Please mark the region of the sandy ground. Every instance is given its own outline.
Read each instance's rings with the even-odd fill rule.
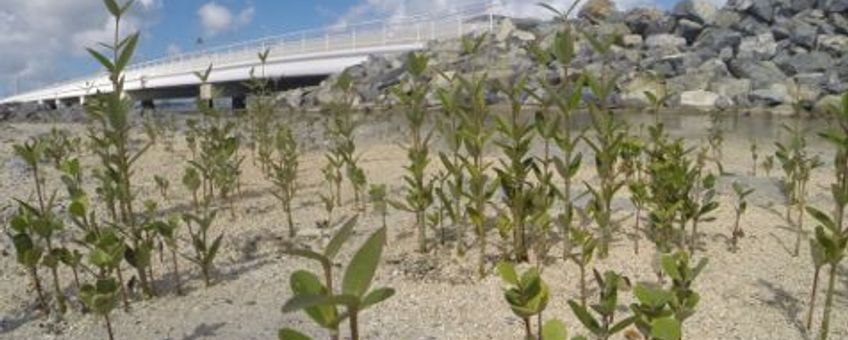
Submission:
[[[777,168],[767,178],[761,168],[758,177],[747,176],[750,169],[749,141],[757,139],[762,155],[773,152],[773,142],[780,137],[778,118],[742,118],[726,120],[724,163],[731,175],[720,178],[718,221],[702,225],[704,250],[697,255],[708,257],[711,262],[695,286],[703,298],[696,314],[685,322],[685,339],[802,339],[814,336],[803,330],[812,273],[806,242],[798,258],[790,255],[795,236],[782,217],[782,199],[774,183],[781,174]],[[197,269],[186,262],[180,266],[189,277],[186,296],[176,296],[171,283],[169,266],[156,261],[158,298],[133,302],[131,312],[113,312],[114,328],[118,339],[273,339],[281,326],[303,329],[319,339],[326,338],[302,313],[283,314],[279,308],[291,296],[287,277],[297,269],[320,270],[316,264],[280,254],[286,231],[282,209],[267,191],[270,187],[248,157],[244,164],[244,198],[237,201],[235,218],[222,212],[214,230],[226,232],[225,249],[217,261],[218,283],[205,290]],[[502,282],[494,274],[480,281],[475,277],[475,257],[459,258],[449,249],[438,248],[430,255],[416,255],[412,214],[391,211],[389,217],[389,243],[375,285],[395,287],[398,295],[361,315],[364,339],[521,339],[521,321],[512,314],[502,296]],[[0,241],[0,339],[101,339],[106,337],[101,319],[80,313],[75,305],[62,322],[40,316],[33,310],[34,296],[25,273],[16,262],[9,240]],[[400,120],[379,118],[360,129],[359,148],[363,156],[362,163],[372,183],[387,183],[396,199],[400,197],[405,153],[401,148]],[[300,180],[302,188],[295,205],[295,220],[300,232],[295,242],[311,246],[320,242],[315,222],[324,218],[317,194],[324,189],[319,169],[324,164],[319,133],[308,127],[314,119],[300,119],[300,133],[309,150],[302,161]],[[172,182],[171,199],[162,202],[165,208],[176,212],[187,207],[188,195],[179,184],[188,151],[178,135],[173,153],[158,145],[142,158],[135,179],[141,199],[159,199],[152,177],[161,173]],[[50,130],[51,124],[0,125],[0,191],[5,195],[0,205],[6,212],[12,198],[27,198],[31,193],[30,184],[19,162],[12,158],[11,144]],[[567,300],[578,298],[578,267],[554,258],[542,275],[552,288],[552,299],[545,316],[565,319],[572,334],[587,334],[567,308]],[[655,281],[651,265],[653,254],[650,243],[643,240],[641,253],[634,256],[631,241],[623,235],[615,244],[609,258],[592,263],[599,271],[616,270],[636,281]],[[727,240],[733,220],[733,194],[729,184],[735,179],[758,189],[751,199],[753,206],[742,221],[746,234],[737,253],[728,252]],[[837,285],[838,291],[830,339],[848,339],[848,273],[843,266]],[[673,116],[665,119],[672,132],[693,144],[703,143],[708,120],[702,116]],[[827,165],[813,174],[810,197],[811,203],[830,209],[825,189],[833,173]],[[353,244],[346,247],[340,259],[346,263],[353,249],[380,224],[378,215],[363,214]],[[830,151],[810,133],[811,149],[830,165]],[[69,295],[74,296],[70,270],[61,271]],[[627,193],[622,193],[616,205],[624,208],[622,216],[630,212]],[[621,315],[629,314],[630,293],[622,293]],[[578,179],[594,181],[594,170],[583,166]],[[60,188],[55,172],[49,170],[48,188]],[[350,202],[336,216],[353,214]],[[83,126],[61,125],[81,133]],[[95,164],[92,155],[86,155],[85,164]],[[634,125],[649,118],[634,117]],[[632,219],[626,220],[625,231],[632,226]],[[821,128],[826,122],[818,120],[813,125]],[[345,200],[353,199],[351,192],[345,191]],[[489,239],[498,240],[493,231]],[[494,258],[497,250],[490,246]]]

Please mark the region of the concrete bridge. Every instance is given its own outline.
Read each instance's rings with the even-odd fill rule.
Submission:
[[[242,106],[246,92],[245,82],[250,79],[251,70],[269,79],[278,79],[278,90],[316,84],[331,74],[338,73],[349,67],[366,61],[369,56],[403,53],[424,48],[428,41],[457,38],[468,33],[494,29],[494,15],[503,7],[495,3],[486,2],[472,4],[447,13],[432,13],[406,18],[375,21],[346,26],[303,31],[225,46],[197,52],[186,53],[133,64],[125,71],[127,95],[147,106],[152,106],[155,99],[189,98],[210,93],[209,89],[201,89],[201,82],[193,73],[213,66],[209,82],[220,96],[233,98],[233,106]],[[99,93],[111,92],[111,85],[105,72],[55,84],[0,100],[0,104],[37,102],[51,107],[76,105],[84,103],[86,97]],[[266,64],[262,69],[258,54],[266,50],[271,50]]]

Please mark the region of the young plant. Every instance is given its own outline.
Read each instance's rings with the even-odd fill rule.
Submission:
[[[37,243],[29,221],[31,218],[29,212],[21,207],[17,215],[13,217],[10,223],[10,230],[6,233],[12,241],[15,249],[18,263],[22,265],[26,270],[32,281],[33,286],[37,294],[39,308],[43,311],[48,311],[48,304],[42,286],[42,282],[38,272],[38,267],[44,253],[44,249]]]
[[[508,211],[506,214],[499,214],[504,235],[512,231],[512,252],[515,261],[524,262],[529,260],[528,249],[532,247],[528,228],[529,220],[533,214],[534,185],[529,181],[529,177],[536,167],[535,160],[530,154],[530,149],[535,129],[533,122],[522,118],[523,106],[523,99],[527,94],[527,86],[526,77],[515,80],[512,84],[499,84],[500,90],[508,98],[510,106],[509,120],[496,116],[496,127],[501,139],[495,143],[506,157],[495,170],[497,174],[497,179],[503,193],[503,199]]]
[[[185,256],[185,258],[197,265],[200,269],[206,288],[210,287],[212,283],[212,279],[211,275],[214,270],[214,261],[220,249],[223,239],[224,233],[219,234],[214,240],[211,239],[210,230],[218,212],[213,211],[201,216],[190,214],[183,215],[183,219],[188,229],[194,253],[192,256]],[[196,224],[196,229],[192,226]]]
[[[284,250],[287,254],[301,257],[319,262],[322,266],[324,283],[320,282],[317,275],[304,271],[298,271],[291,276],[291,287],[295,295],[321,295],[329,297],[334,294],[333,275],[334,261],[342,247],[353,234],[358,218],[354,217],[347,220],[335,234],[327,245],[323,252],[319,253],[311,250],[292,248]],[[339,336],[339,325],[344,319],[337,310],[335,305],[330,304],[325,306],[316,306],[304,309],[308,316],[321,326],[329,331],[331,339],[337,340]]]
[[[275,140],[275,146],[276,152],[269,160],[267,165],[269,169],[269,178],[274,185],[275,189],[272,193],[281,203],[286,214],[289,231],[289,237],[294,237],[296,232],[292,216],[292,211],[291,206],[298,190],[297,179],[299,164],[299,151],[297,142],[290,128],[285,125],[281,125],[278,129]]]
[[[595,138],[584,138],[584,140],[594,152],[596,170],[601,182],[596,186],[585,184],[592,197],[589,206],[589,212],[602,233],[598,244],[599,258],[606,258],[609,254],[609,249],[616,233],[620,226],[613,219],[612,201],[615,195],[626,183],[622,178],[619,170],[620,156],[625,145],[626,125],[618,121],[613,117],[611,112],[607,112],[590,102],[590,110],[592,117],[592,126],[595,133]],[[590,76],[589,82],[596,96],[600,98],[606,98],[608,91],[606,86],[596,83]]]
[[[365,190],[367,190],[367,179],[363,169],[358,166],[359,157],[356,153],[356,147],[354,137],[355,130],[358,125],[354,118],[354,107],[355,97],[352,77],[347,73],[342,73],[337,79],[333,89],[341,93],[341,98],[337,100],[327,104],[326,110],[330,116],[326,123],[326,132],[330,142],[330,148],[327,155],[328,162],[332,165],[336,183],[336,205],[342,206],[340,187],[342,170],[353,188],[355,206],[361,210],[365,209],[362,205],[365,201]]]
[[[161,196],[164,200],[168,200],[168,193],[170,185],[170,183],[167,179],[163,177],[158,175],[154,175],[154,180],[157,188]]]
[[[292,277],[292,284],[295,295],[282,307],[283,312],[289,312],[304,310],[317,322],[326,328],[325,324],[337,327],[340,321],[347,319],[350,327],[350,339],[355,340],[360,340],[359,327],[359,317],[360,313],[373,306],[390,298],[396,292],[391,288],[378,288],[370,290],[379,262],[386,239],[386,229],[381,228],[370,236],[357,252],[353,256],[345,271],[342,282],[341,294],[334,293],[331,287],[324,286],[315,275],[305,271],[296,272]],[[279,339],[309,339],[309,337],[292,329],[281,329],[279,335]],[[346,310],[343,314],[335,311],[335,306],[344,306]]]
[[[688,238],[688,247],[690,252],[694,254],[699,244],[699,236],[698,227],[701,222],[709,222],[715,220],[715,216],[708,216],[719,208],[719,203],[715,200],[716,192],[715,188],[716,182],[716,176],[711,173],[705,173],[705,167],[707,158],[708,148],[704,147],[696,156],[696,160],[693,165],[687,172],[688,182],[692,185],[688,188],[689,192],[685,199],[682,207],[681,234],[685,239],[685,231],[687,222],[691,223],[691,234]]]
[[[190,163],[201,176],[201,204],[208,209],[216,197],[229,203],[231,214],[235,214],[233,197],[240,184],[241,166],[245,157],[238,155],[241,143],[236,130],[237,126],[235,122],[226,120],[221,112],[215,109],[210,100],[206,100],[198,97],[196,104],[203,117],[198,121],[193,121],[188,125],[191,132],[186,137],[194,139],[198,149]],[[212,64],[203,72],[196,72],[195,75],[203,85],[208,85],[208,81],[212,71]],[[216,95],[213,90],[212,96]]]
[[[382,227],[388,227],[386,222],[388,210],[387,191],[387,187],[384,183],[379,185],[371,184],[369,191],[369,200],[372,206],[372,210],[376,213],[380,215],[382,223]]]
[[[757,175],[758,158],[759,158],[758,150],[758,146],[756,140],[752,140],[750,144],[750,148],[752,163],[752,170],[751,172],[752,176],[756,177]]]
[[[579,304],[573,300],[569,300],[568,303],[572,311],[577,318],[583,325],[587,329],[598,339],[606,340],[623,330],[635,322],[636,317],[632,316],[616,322],[615,317],[618,301],[618,292],[621,290],[629,290],[630,286],[630,282],[628,278],[611,271],[608,271],[602,275],[596,270],[593,272],[599,288],[599,299],[597,304],[591,305],[591,309],[597,314],[597,317],[593,316],[588,308],[583,304]]]
[[[41,257],[41,264],[49,268],[52,274],[55,296],[60,313],[66,313],[66,301],[58,275],[59,255],[65,249],[59,245],[57,247],[55,236],[64,229],[64,222],[52,213],[55,206],[55,193],[48,198],[44,191],[44,178],[38,163],[44,160],[45,143],[40,140],[35,140],[21,145],[13,145],[15,154],[25,162],[31,173],[34,183],[34,189],[37,200],[33,205],[20,200],[17,201],[19,206],[19,214],[12,221],[12,229],[17,233],[12,238],[18,250],[19,261],[27,267],[36,258]],[[43,254],[35,244],[37,243],[43,244]],[[30,267],[31,275],[38,275],[31,272],[38,269]],[[34,282],[38,280],[34,276]]]
[[[117,208],[112,223],[121,226],[123,233],[127,235],[130,243],[128,250],[137,256],[135,265],[140,285],[146,295],[153,295],[145,264],[150,260],[142,257],[150,255],[149,246],[136,216],[134,202],[136,196],[132,184],[133,166],[152,145],[149,141],[139,149],[130,146],[130,129],[132,125],[130,114],[132,100],[124,94],[125,76],[124,71],[131,61],[139,39],[139,33],[135,33],[124,38],[120,38],[121,22],[131,6],[132,0],[121,5],[114,0],[103,0],[114,20],[114,39],[111,44],[100,44],[113,54],[108,58],[102,53],[90,48],[87,51],[108,71],[112,89],[110,93],[104,94],[89,102],[87,113],[94,123],[89,135],[95,148],[95,153],[100,157],[102,172],[109,174],[107,184],[114,188],[113,194]]]
[[[746,198],[754,192],[754,189],[750,189],[739,183],[734,181],[732,185],[736,197],[735,216],[734,226],[732,232],[731,243],[732,249],[734,252],[738,249],[737,242],[738,244],[738,239],[745,236],[745,234],[740,225],[740,221],[743,214],[747,211],[748,205]]]
[[[710,126],[708,129],[708,134],[707,139],[711,155],[711,159],[715,164],[721,176],[725,174],[724,168],[722,164],[723,152],[722,150],[724,141],[724,132],[722,128],[723,118],[721,112],[715,110],[710,116]]]
[[[407,58],[407,71],[410,76],[408,83],[394,88],[394,94],[404,106],[408,125],[410,138],[406,149],[409,163],[405,168],[407,173],[403,178],[406,185],[406,191],[405,202],[392,202],[395,207],[402,210],[414,213],[418,245],[418,251],[422,253],[427,251],[426,223],[428,208],[432,205],[434,198],[433,194],[434,186],[425,176],[426,169],[430,162],[429,153],[429,145],[432,134],[423,132],[427,117],[425,102],[430,86],[424,77],[430,60],[425,54],[410,53]]]
[[[804,214],[806,205],[807,187],[812,170],[822,165],[817,156],[810,156],[806,149],[807,142],[804,131],[800,128],[800,123],[796,122],[794,128],[784,124],[782,128],[790,134],[790,138],[787,144],[775,143],[777,148],[775,156],[781,164],[784,174],[782,185],[783,192],[787,199],[786,210],[786,219],[788,223],[796,228],[796,239],[793,256],[799,256],[801,242],[804,231],[803,226]],[[791,217],[794,209],[796,218]]]
[[[567,249],[570,252],[567,258],[574,262],[579,267],[580,277],[580,298],[581,306],[586,306],[588,295],[586,280],[586,269],[590,264],[595,254],[597,247],[597,241],[590,231],[576,227],[572,227],[570,232]],[[576,246],[580,251],[571,254],[571,249]]]
[[[465,211],[477,235],[478,252],[478,275],[483,278],[486,274],[485,260],[487,241],[487,221],[486,208],[496,190],[496,186],[487,174],[492,164],[484,159],[484,152],[491,139],[492,133],[487,124],[490,113],[486,100],[485,92],[486,76],[479,78],[466,79],[458,76],[462,89],[463,104],[458,111],[459,124],[459,134],[465,153],[459,156],[462,166],[467,173],[467,180],[463,195],[467,199]]]
[[[834,162],[835,182],[831,186],[831,191],[835,207],[833,215],[829,215],[815,208],[807,207],[808,212],[820,224],[816,227],[814,239],[816,251],[813,253],[814,265],[818,268],[823,267],[819,264],[826,263],[829,267],[829,277],[825,302],[819,334],[819,339],[824,340],[828,338],[839,266],[848,251],[848,229],[844,225],[845,208],[848,203],[848,94],[844,94],[842,100],[841,112],[837,114],[838,127],[820,135],[834,146],[835,150]],[[817,269],[813,291],[811,299],[815,298],[815,287],[818,275]]]
[[[766,176],[770,177],[770,173],[774,167],[774,156],[772,155],[767,155],[763,161],[762,162],[761,166],[765,172]]]
[[[512,264],[508,262],[502,262],[498,264],[497,269],[503,281],[510,286],[504,291],[504,296],[513,313],[523,320],[525,332],[525,340],[532,340],[536,339],[543,340],[560,339],[565,340],[567,336],[564,325],[560,320],[552,319],[542,324],[543,320],[542,314],[547,306],[550,294],[548,286],[542,279],[536,267],[528,269],[520,277]],[[537,316],[537,337],[533,334],[531,320],[533,316]]]
[[[442,106],[443,114],[437,122],[437,127],[447,147],[448,152],[439,152],[439,158],[442,165],[445,169],[443,185],[435,187],[435,192],[445,213],[450,220],[456,233],[458,254],[464,256],[466,249],[465,236],[467,228],[467,224],[463,201],[464,185],[466,181],[464,166],[461,161],[460,154],[463,145],[463,141],[460,132],[460,115],[462,96],[462,89],[461,85],[456,77],[450,78],[443,74],[441,75],[453,83],[450,89],[440,88],[436,92]]]
[[[271,157],[275,149],[275,136],[272,130],[273,126],[275,99],[271,90],[270,82],[266,77],[266,70],[267,60],[272,50],[267,49],[257,54],[260,61],[259,75],[256,74],[256,69],[251,69],[250,76],[247,86],[251,93],[247,108],[247,112],[250,124],[250,131],[254,148],[254,164],[259,165],[264,172],[268,172],[272,161]]]
[[[109,339],[113,340],[114,336],[109,315],[116,307],[118,303],[118,294],[120,283],[111,278],[105,279],[98,279],[94,285],[89,284],[83,285],[80,291],[80,298],[87,307],[96,314],[104,318],[105,325]]]
[[[699,294],[691,288],[695,280],[707,263],[706,259],[702,259],[695,267],[689,267],[689,257],[684,251],[679,253],[663,255],[661,262],[663,271],[674,280],[669,288],[645,284],[637,284],[633,290],[637,303],[631,303],[630,308],[635,314],[635,325],[646,339],[657,340],[678,340],[683,338],[682,323],[694,313],[700,298]]]
[[[178,234],[179,226],[180,226],[178,218],[173,218],[166,221],[156,221],[150,224],[151,226],[164,241],[171,253],[173,270],[173,274],[175,282],[175,288],[178,295],[183,295],[180,273],[178,263],[179,242]]]

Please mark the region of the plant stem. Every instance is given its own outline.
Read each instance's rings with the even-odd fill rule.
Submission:
[[[580,264],[582,265],[578,266],[580,267],[580,282],[581,300],[581,304],[584,308],[586,305],[587,293],[586,289],[585,270],[585,265]]]
[[[64,314],[66,312],[67,308],[64,294],[63,294],[58,275],[58,271],[56,266],[51,267],[51,271],[53,279],[54,290],[58,305],[60,313]]]
[[[807,330],[811,329],[812,322],[815,305],[817,289],[818,283],[821,267],[817,267],[815,270],[814,277],[809,305],[809,309],[806,322],[806,328]]]
[[[130,309],[128,293],[124,285],[124,282],[122,272],[122,271],[119,264],[116,269],[116,273],[118,280],[124,306],[124,308],[125,312],[129,312]]]
[[[530,340],[532,340],[533,337],[531,327],[531,321],[529,317],[524,317],[523,320],[525,331],[525,339]]]
[[[829,281],[827,290],[824,310],[822,318],[820,333],[820,340],[827,340],[829,331],[830,320],[830,316],[833,304],[833,299],[835,291],[835,284],[838,268],[838,264],[833,264],[833,262],[830,266]]]
[[[34,286],[38,296],[40,308],[44,311],[48,311],[46,300],[44,296],[43,289],[42,291],[41,281],[38,275],[36,267],[30,267],[30,274],[32,278]]]
[[[350,325],[351,339],[354,340],[359,340],[358,318],[358,311],[356,310],[351,310],[350,313],[350,319],[349,321]]]
[[[174,271],[175,284],[177,293],[178,295],[182,295],[183,293],[182,292],[180,274],[178,264],[177,252],[175,248],[172,248],[172,259]]]
[[[108,314],[104,314],[104,318],[107,331],[109,340],[114,340],[114,337],[111,324],[110,319]]]

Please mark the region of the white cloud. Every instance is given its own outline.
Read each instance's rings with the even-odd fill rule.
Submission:
[[[174,43],[172,43],[167,46],[166,51],[166,55],[171,56],[178,55],[182,53],[182,48],[178,45]]]
[[[252,5],[245,8],[236,15],[228,8],[218,4],[215,0],[205,4],[199,8],[197,14],[200,18],[204,31],[207,36],[212,36],[247,25],[251,22],[255,13],[255,9]]]
[[[0,97],[5,92],[12,91],[14,80],[19,79],[22,87],[26,88],[57,80],[57,76],[69,75],[66,70],[59,69],[55,64],[62,59],[85,54],[84,48],[94,46],[97,42],[110,40],[114,25],[109,18],[102,1],[82,0],[0,0],[0,51],[3,51],[0,60]],[[164,0],[141,0],[122,22],[123,31],[128,32],[145,28],[155,17]]]

